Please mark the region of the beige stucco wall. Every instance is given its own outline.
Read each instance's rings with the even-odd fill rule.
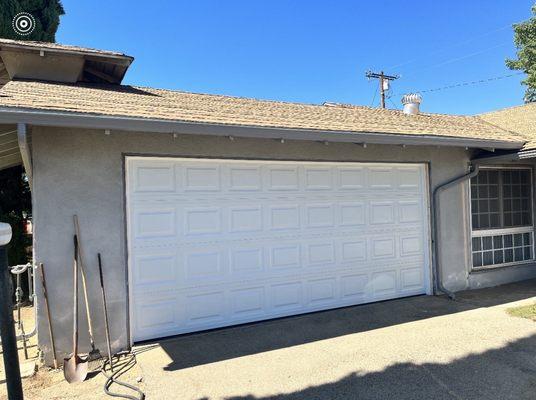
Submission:
[[[469,152],[461,148],[370,145],[366,148],[353,144],[331,144],[327,146],[321,143],[300,141],[287,141],[283,144],[276,140],[238,138],[232,141],[224,137],[181,135],[175,139],[170,134],[131,133],[114,131],[108,136],[101,130],[33,127],[34,193],[35,261],[45,263],[53,322],[60,360],[71,350],[72,314],[73,213],[78,215],[82,229],[82,243],[87,261],[89,291],[98,347],[105,350],[104,331],[97,268],[97,252],[102,252],[111,320],[112,342],[113,349],[118,350],[129,346],[127,315],[126,256],[123,168],[124,154],[131,154],[319,160],[406,162],[429,162],[431,188],[467,171]],[[440,239],[444,269],[444,283],[447,288],[456,290],[517,280],[536,275],[536,268],[528,267],[511,268],[469,275],[469,251],[466,185],[460,185],[442,194],[442,230]],[[39,342],[50,362],[50,348],[40,290],[38,286]],[[88,350],[85,318],[81,311],[81,329],[80,342],[83,350]]]

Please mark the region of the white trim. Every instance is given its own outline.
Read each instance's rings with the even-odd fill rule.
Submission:
[[[489,270],[493,270],[503,268],[521,266],[525,265],[534,264],[535,259],[533,257],[533,259],[522,261],[513,262],[498,264],[489,265],[478,267],[474,267],[472,268],[472,272],[477,272]]]
[[[490,165],[486,166],[480,166],[479,169],[482,170],[486,169],[487,170],[530,170],[534,169],[530,166],[525,165],[513,166],[503,166]]]
[[[534,232],[534,226],[525,226],[521,227],[505,228],[500,229],[496,229],[478,230],[472,231],[472,237],[481,237],[488,236],[503,235],[521,233],[527,233]]]

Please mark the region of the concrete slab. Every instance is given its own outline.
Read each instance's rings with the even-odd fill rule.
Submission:
[[[455,302],[441,297],[415,297],[330,311],[167,339],[135,347],[148,398],[215,399],[395,399],[536,399],[536,324],[529,320],[512,317],[506,314],[505,307],[536,301],[536,280],[496,288],[462,293]]]

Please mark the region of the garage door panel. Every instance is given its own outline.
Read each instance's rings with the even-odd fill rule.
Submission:
[[[128,237],[131,289],[131,301],[134,341],[163,336],[408,295],[424,293],[428,285],[428,232],[425,169],[423,165],[216,160],[194,159],[161,159],[135,157],[127,159],[127,181]]]
[[[135,173],[133,176],[132,186],[136,192],[174,192],[176,189],[176,184],[174,164],[171,162],[156,162],[149,165],[141,163],[137,165],[134,165]]]

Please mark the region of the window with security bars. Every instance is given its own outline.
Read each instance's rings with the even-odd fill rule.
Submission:
[[[471,179],[471,189],[472,239],[472,256],[474,268],[504,265],[534,260],[534,231],[532,219],[532,171],[528,169],[482,169],[477,176]]]

